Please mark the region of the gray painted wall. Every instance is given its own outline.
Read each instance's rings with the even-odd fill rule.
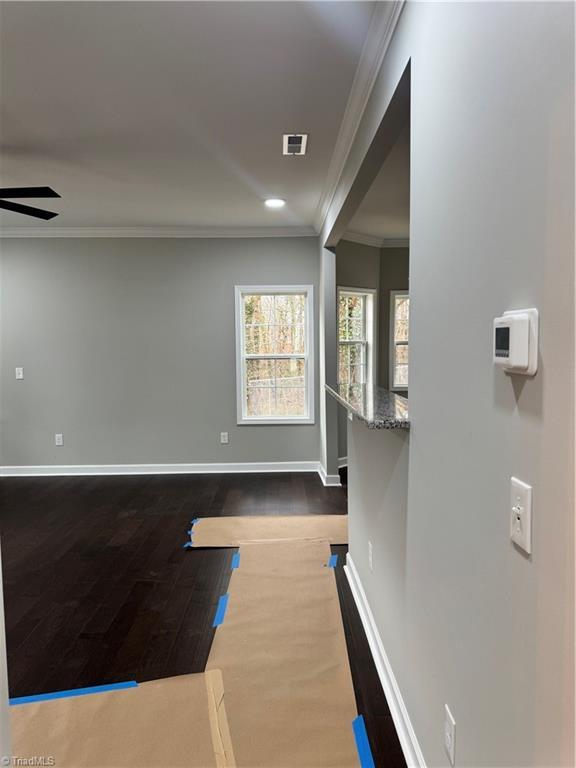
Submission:
[[[320,272],[319,277],[319,327],[320,349],[319,355],[320,387],[319,432],[318,432],[320,464],[326,481],[331,484],[340,485],[340,479],[338,473],[338,406],[334,398],[326,392],[326,384],[334,387],[337,380],[336,271],[336,257],[333,251],[320,246],[319,251]]]
[[[297,461],[318,460],[318,425],[270,426],[236,426],[234,284],[318,284],[318,242],[316,238],[219,240],[151,239],[95,239],[6,239],[1,242],[2,276],[2,402],[1,464],[8,465]],[[219,431],[230,431],[230,445],[219,445]],[[14,367],[24,366],[25,380],[15,381]],[[54,433],[64,433],[64,447],[54,447]]]
[[[574,4],[571,3],[406,3],[346,163],[336,200],[344,200],[405,67],[411,61],[411,187],[410,248],[411,335],[410,434],[407,508],[375,518],[368,509],[350,510],[350,550],[428,766],[448,766],[443,746],[444,704],[448,703],[457,721],[456,758],[457,766],[569,766],[574,761]],[[536,306],[541,311],[540,368],[535,379],[511,378],[494,368],[491,358],[491,320],[507,309]],[[533,555],[529,559],[516,551],[509,538],[509,477],[517,476],[534,487]],[[394,536],[401,548],[383,580],[367,564],[367,537],[382,544]],[[332,209],[324,231],[328,233],[339,212]]]
[[[362,288],[373,288],[378,289],[380,276],[380,249],[378,248],[344,240],[341,240],[336,247],[336,262],[337,282],[338,286]]]

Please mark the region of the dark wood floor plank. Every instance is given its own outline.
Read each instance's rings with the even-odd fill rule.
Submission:
[[[257,474],[40,478],[9,478],[0,484],[1,530],[10,694],[16,696],[130,680],[144,681],[204,670],[214,635],[212,624],[219,597],[227,591],[234,549],[183,550],[187,530],[193,517],[229,515],[345,514],[348,508],[345,488],[325,488],[315,474]],[[393,724],[343,568],[347,547],[333,547],[339,558],[336,576],[358,709],[363,713],[377,766],[383,768],[405,766]]]

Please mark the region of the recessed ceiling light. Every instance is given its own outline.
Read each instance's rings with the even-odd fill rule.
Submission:
[[[285,203],[285,200],[278,198],[270,198],[265,200],[265,205],[269,208],[280,208],[284,207]]]

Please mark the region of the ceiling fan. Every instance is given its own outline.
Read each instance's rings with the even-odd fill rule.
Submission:
[[[7,210],[45,220],[49,220],[60,214],[57,213],[18,203],[10,202],[5,198],[60,198],[59,194],[55,192],[52,188],[44,186],[45,187],[30,187],[0,188],[0,209]]]

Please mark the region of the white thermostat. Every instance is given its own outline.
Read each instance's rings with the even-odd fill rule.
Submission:
[[[493,361],[507,372],[515,374],[532,375],[536,374],[538,363],[538,309],[525,309],[505,312],[503,316],[494,319],[493,346]]]

